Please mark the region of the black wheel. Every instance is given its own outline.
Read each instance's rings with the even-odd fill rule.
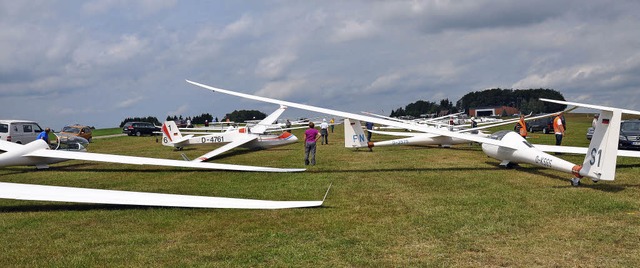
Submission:
[[[142,135],[140,131],[138,131],[134,134],[139,137]]]
[[[529,130],[529,132],[533,133],[534,131],[532,127],[530,127]]]
[[[548,132],[547,128],[543,128],[543,134],[548,134]]]

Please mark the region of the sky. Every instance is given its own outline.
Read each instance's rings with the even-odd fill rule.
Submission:
[[[220,118],[234,110],[248,109],[271,113],[277,106],[211,92],[186,83],[185,79],[236,91],[356,113],[363,111],[385,114],[418,100],[438,102],[445,98],[455,102],[467,93],[496,87],[508,89],[549,88],[562,92],[566,100],[640,110],[640,1],[543,0],[531,1],[492,0],[377,1],[373,0],[247,1],[102,0],[88,1],[0,1],[0,119],[25,119],[38,121],[42,127],[57,129],[76,123],[102,128],[115,127],[126,117],[156,116],[162,121],[169,115],[193,116],[208,113]],[[283,114],[283,118],[317,115],[291,108]]]

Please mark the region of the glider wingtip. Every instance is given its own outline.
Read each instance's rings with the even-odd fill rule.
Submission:
[[[331,182],[322,200],[322,202],[323,204],[326,199],[332,186],[332,182]]]

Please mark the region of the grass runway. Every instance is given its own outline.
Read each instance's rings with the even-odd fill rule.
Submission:
[[[380,147],[371,152],[344,148],[342,127],[338,126],[330,138],[331,145],[318,145],[317,164],[302,173],[261,173],[209,171],[72,161],[56,164],[50,170],[38,171],[31,167],[0,168],[0,181],[92,188],[279,200],[316,200],[322,197],[329,184],[334,184],[323,208],[265,211],[257,210],[156,208],[6,200],[0,200],[0,265],[5,267],[26,266],[300,266],[308,267],[381,266],[640,266],[640,159],[619,158],[616,181],[593,183],[587,178],[580,187],[570,187],[570,175],[525,164],[513,169],[499,168],[497,160],[486,157],[478,145],[460,145],[450,149],[431,147]],[[303,144],[297,143],[284,147],[254,152],[239,149],[213,162],[289,168],[303,167]],[[180,159],[180,153],[156,143],[155,137],[118,137],[94,140],[88,149],[93,152]],[[586,146],[585,132],[592,119],[586,115],[572,114],[567,116],[568,132],[563,145]],[[553,144],[554,137],[536,132],[529,139],[532,143]],[[182,151],[193,159],[218,146],[204,146]],[[571,162],[582,162],[583,156],[561,155]],[[384,137],[374,134],[374,141]],[[293,132],[300,138],[301,130]]]

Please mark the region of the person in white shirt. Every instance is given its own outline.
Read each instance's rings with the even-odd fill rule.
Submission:
[[[321,139],[321,144],[323,145],[326,143],[328,146],[328,129],[329,125],[326,121],[326,119],[323,119],[323,121],[320,126],[321,130],[320,129]]]

